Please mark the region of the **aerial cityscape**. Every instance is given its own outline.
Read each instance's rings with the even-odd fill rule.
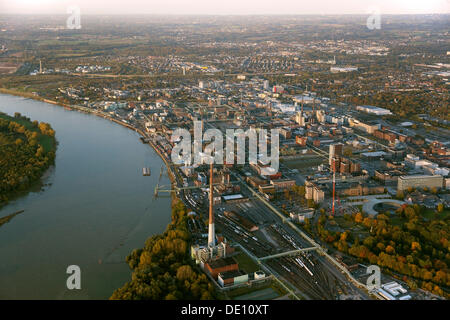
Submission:
[[[275,3],[250,1],[211,5],[199,0],[187,8],[178,0],[159,5],[150,1],[131,0],[127,6],[113,1],[108,9],[85,1],[35,1],[4,1],[0,5],[0,300],[66,299],[97,300],[264,300],[448,300],[450,296],[450,14],[448,1],[391,1],[375,1],[371,7],[358,1],[321,1],[282,1]],[[246,313],[262,312],[260,304]],[[201,310],[187,309],[180,312],[195,314]]]

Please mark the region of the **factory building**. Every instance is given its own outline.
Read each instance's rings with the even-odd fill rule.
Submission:
[[[381,186],[376,183],[366,182],[364,184],[360,182],[355,182],[351,183],[341,182],[336,187],[336,192],[338,196],[361,196],[373,194],[382,194],[385,190],[384,186]]]
[[[295,185],[296,184],[295,180],[289,179],[280,179],[276,180],[271,180],[270,183],[275,189],[277,191],[281,191],[287,189],[292,189]]]
[[[209,273],[213,278],[217,280],[220,273],[228,272],[233,271],[238,271],[238,263],[231,257],[224,257],[226,258],[222,258],[206,262],[204,266],[205,271]]]
[[[439,175],[412,175],[410,176],[400,176],[398,179],[397,191],[402,191],[406,190],[411,187],[412,188],[425,188],[423,187],[432,188],[443,188],[443,180],[444,182],[443,176]]]
[[[235,285],[248,282],[249,280],[249,275],[245,274],[240,271],[225,271],[227,272],[222,272],[218,274],[218,283],[223,287],[233,285]]]
[[[228,256],[234,252],[234,248],[230,247],[225,241],[222,241],[215,246],[211,247],[197,244],[191,246],[191,258],[195,260],[197,264],[201,264],[209,260]]]
[[[228,246],[226,242],[223,240],[218,244],[217,241],[215,231],[214,207],[213,182],[213,163],[210,166],[210,175],[209,198],[209,215],[208,236],[208,240],[206,245],[197,245],[191,247],[191,255],[202,267],[207,265],[208,262],[213,262],[227,257],[229,253],[233,252],[235,250]]]
[[[322,202],[325,198],[325,194],[323,190],[312,182],[307,181],[305,184],[305,189],[306,193],[305,194],[305,198],[308,200],[314,200],[314,202],[318,203]]]
[[[234,211],[224,211],[224,215],[228,218],[232,220],[244,228],[248,231],[253,232],[258,230],[258,228],[255,223],[252,222]]]
[[[394,281],[385,284],[380,288],[376,291],[380,296],[386,300],[410,300],[412,297],[408,294],[406,289],[402,287],[399,283],[398,283]]]
[[[356,119],[349,118],[349,124],[353,129],[353,127],[370,134],[374,134],[373,133],[381,128],[381,125],[379,124],[370,124],[364,123]]]
[[[297,112],[295,120],[296,123],[301,126],[304,127],[306,123],[306,118],[303,114],[302,112]]]
[[[339,143],[337,144],[330,144],[329,149],[329,165],[332,166],[333,162],[333,158],[338,158],[342,156],[343,148],[343,144]]]

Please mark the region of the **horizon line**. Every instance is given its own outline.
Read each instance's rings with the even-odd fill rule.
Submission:
[[[230,14],[210,13],[83,13],[81,10],[82,15],[97,16],[167,16],[347,16],[356,15],[366,16],[370,13],[365,12],[363,13],[293,13],[241,13],[243,14],[235,13]],[[381,12],[381,15],[399,16],[404,15],[450,15],[450,11],[448,12],[435,12],[413,13],[412,12],[406,13],[385,13]],[[0,13],[0,16],[14,15],[39,16],[57,15],[58,16],[67,16],[67,13]]]

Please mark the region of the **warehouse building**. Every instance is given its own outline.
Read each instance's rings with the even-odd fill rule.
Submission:
[[[240,271],[226,271],[228,272],[223,272],[218,274],[218,282],[222,287],[240,284],[245,283],[249,281],[249,275],[244,273]]]
[[[402,191],[406,190],[411,187],[412,188],[425,188],[423,187],[432,188],[443,188],[443,177],[440,175],[412,175],[410,176],[400,176],[398,179],[398,183],[397,190]]]
[[[205,269],[214,279],[218,279],[218,275],[221,273],[232,271],[238,271],[238,263],[231,257],[225,257],[227,258],[222,258],[210,261],[205,263],[204,265]]]

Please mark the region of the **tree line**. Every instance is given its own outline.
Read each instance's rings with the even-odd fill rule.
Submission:
[[[420,287],[436,294],[443,296],[447,295],[443,289],[447,289],[450,285],[450,272],[448,267],[450,263],[450,246],[449,235],[450,231],[448,219],[438,219],[428,220],[422,216],[424,208],[418,205],[404,205],[397,210],[395,219],[400,219],[401,223],[393,223],[393,217],[388,213],[379,214],[375,217],[366,216],[360,212],[352,215],[345,215],[344,219],[354,223],[354,227],[343,232],[328,230],[326,226],[333,221],[334,217],[322,214],[318,220],[317,231],[321,239],[340,251],[355,257],[362,261],[378,265],[384,268],[387,272],[401,277],[412,289]]]
[[[14,197],[17,193],[27,189],[40,178],[50,165],[54,163],[56,147],[55,133],[49,124],[31,120],[23,116],[19,113],[15,113],[14,117],[7,116],[6,114],[0,113],[0,206],[8,202],[9,198]]]
[[[126,260],[132,271],[132,280],[128,282],[122,287],[114,291],[110,299],[115,300],[173,300],[177,299],[190,300],[207,300],[214,298],[214,287],[203,272],[195,265],[189,255],[190,235],[187,228],[187,208],[177,199],[172,208],[172,220],[164,233],[160,235],[155,235],[146,240],[144,248],[133,250]]]

